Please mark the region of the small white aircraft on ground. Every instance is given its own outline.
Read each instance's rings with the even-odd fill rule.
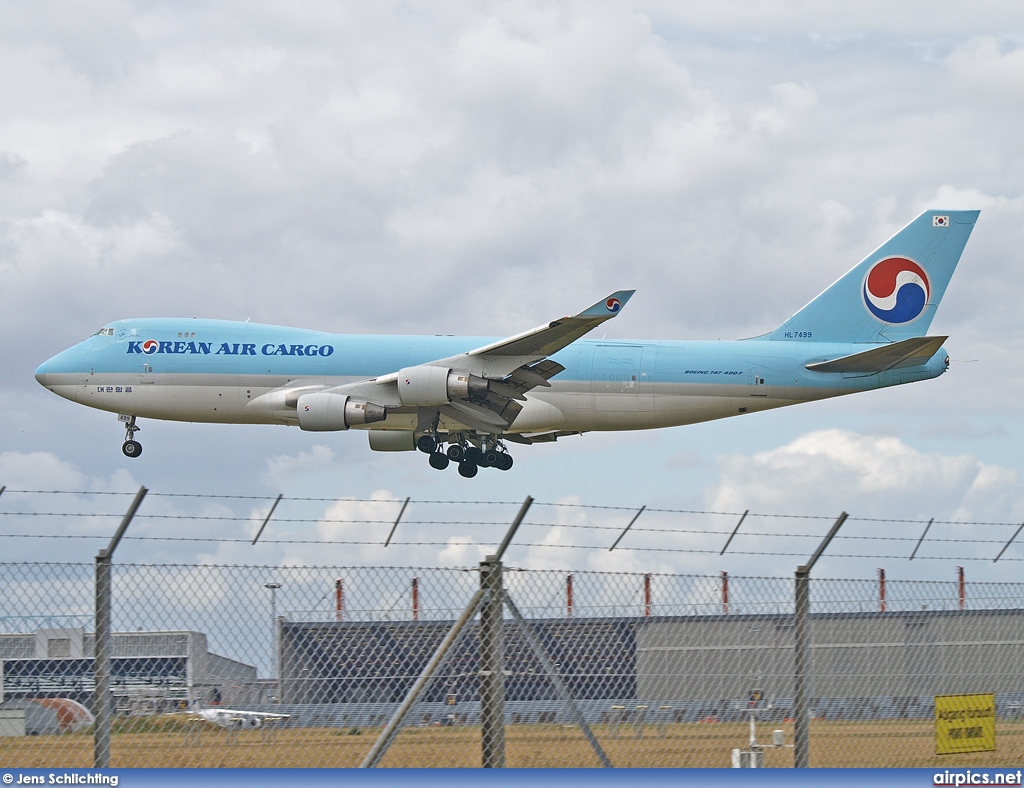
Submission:
[[[232,730],[261,728],[268,723],[272,722],[288,720],[291,715],[275,713],[238,710],[220,707],[192,708],[184,713],[226,729]]]

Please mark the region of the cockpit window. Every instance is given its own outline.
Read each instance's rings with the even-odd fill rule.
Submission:
[[[110,327],[106,327],[99,330],[96,334],[98,336],[109,336],[114,337],[114,329]]]

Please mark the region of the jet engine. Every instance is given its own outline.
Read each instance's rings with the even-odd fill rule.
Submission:
[[[351,427],[383,421],[387,415],[384,407],[361,400],[353,399],[346,395],[329,392],[318,392],[301,395],[298,399],[297,408],[299,425],[302,430],[311,431],[329,431],[346,430]]]
[[[461,399],[486,396],[488,389],[488,381],[481,377],[463,372],[457,372],[445,367],[429,366],[417,366],[401,369],[398,375],[398,389],[401,402],[406,406],[437,406],[445,404],[454,399]]]

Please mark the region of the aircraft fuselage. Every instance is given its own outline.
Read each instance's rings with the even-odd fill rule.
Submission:
[[[93,408],[145,418],[197,422],[268,424],[298,424],[294,402],[276,401],[269,395],[284,388],[339,386],[466,352],[495,340],[487,337],[342,335],[257,324],[195,319],[134,319],[110,323],[113,335],[95,335],[45,362],[35,374],[40,383],[58,395]],[[551,380],[551,387],[531,390],[524,408],[506,432],[578,431],[649,429],[689,424],[936,377],[949,365],[941,347],[924,365],[872,373],[825,373],[808,370],[806,365],[860,352],[872,346],[756,338],[733,341],[578,340],[550,357],[566,368]],[[415,429],[416,415],[394,408],[373,429]]]

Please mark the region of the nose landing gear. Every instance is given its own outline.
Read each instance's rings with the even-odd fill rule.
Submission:
[[[142,429],[136,425],[136,418],[134,415],[129,417],[121,417],[125,424],[126,433],[125,440],[122,446],[122,453],[127,457],[132,458],[136,458],[140,456],[142,452],[142,444],[134,439],[134,434]]]

